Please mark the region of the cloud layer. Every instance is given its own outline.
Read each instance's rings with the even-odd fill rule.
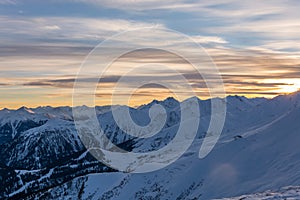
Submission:
[[[33,0],[26,1],[16,0],[2,0],[0,4],[0,67],[0,107],[18,107],[22,105],[34,106],[43,105],[58,105],[71,104],[71,97],[74,80],[83,60],[96,45],[115,34],[125,31],[146,27],[157,27],[173,29],[187,35],[193,40],[202,45],[218,67],[222,76],[227,94],[238,94],[254,97],[259,96],[272,97],[282,93],[296,91],[300,86],[300,40],[299,1],[293,0],[255,1],[222,0],[212,1],[166,0],[168,1],[148,0],[144,1],[118,0],[109,1],[105,0],[70,0],[62,2],[54,0],[44,2]],[[100,99],[107,99],[111,94],[111,90],[121,75],[122,67],[129,67],[134,63],[146,64],[154,62],[169,66],[181,72],[187,79],[200,97],[207,98],[207,92],[204,81],[181,60],[158,51],[145,50],[130,54],[114,63],[114,69],[99,82],[106,87],[103,91],[98,90],[99,104],[109,103]],[[133,102],[144,102],[154,98],[162,98],[171,94],[167,89],[155,84],[150,84],[139,89]],[[130,76],[130,80],[137,81],[145,76],[152,77],[159,75],[159,79],[174,84],[179,84],[177,75],[167,72],[148,69]],[[194,52],[177,40],[171,43],[192,53]],[[93,81],[97,81],[97,77],[89,76],[81,82],[88,84]],[[125,37],[116,48],[121,48],[128,44]],[[154,39],[153,43],[164,43],[164,37]],[[148,32],[144,37],[152,37],[152,33]],[[131,83],[126,84],[129,88]]]

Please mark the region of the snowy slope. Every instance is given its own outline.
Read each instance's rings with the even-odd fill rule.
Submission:
[[[205,136],[210,119],[210,100],[198,100],[201,112],[200,126],[197,137],[190,149],[177,161],[171,165],[158,171],[144,174],[126,174],[109,169],[90,156],[80,141],[73,123],[72,111],[70,107],[42,107],[31,109],[25,107],[18,110],[0,110],[0,136],[6,140],[0,145],[0,176],[5,182],[0,188],[0,197],[24,197],[54,199],[77,198],[86,199],[207,199],[229,197],[275,189],[290,185],[300,185],[300,151],[298,147],[300,143],[300,125],[297,121],[300,117],[300,92],[288,95],[280,96],[273,99],[248,99],[244,97],[232,96],[226,98],[227,106],[227,116],[224,129],[219,142],[209,156],[201,160],[198,156],[199,149]],[[149,121],[149,108],[155,104],[159,104],[166,108],[168,119],[163,129],[156,135],[147,139],[141,139],[135,138],[123,132],[114,122],[110,106],[104,107],[96,107],[97,116],[105,133],[112,142],[134,152],[146,152],[161,148],[172,140],[176,133],[180,119],[180,103],[171,97],[163,101],[155,101],[137,108],[130,108],[132,118],[140,125],[146,125]]]
[[[285,187],[277,191],[271,191],[271,190],[264,192],[255,194],[243,195],[239,197],[225,198],[221,199],[224,200],[242,200],[240,199],[247,200],[274,200],[283,199],[296,200],[300,199],[300,187],[290,186],[292,187]]]
[[[81,191],[83,196],[95,193],[92,199],[154,199],[209,199],[235,196],[250,193],[262,192],[271,189],[277,189],[289,185],[300,185],[300,152],[298,147],[300,142],[300,124],[293,122],[300,117],[300,109],[298,108],[277,122],[262,131],[250,136],[236,140],[220,143],[208,157],[202,160],[198,160],[197,153],[202,140],[197,140],[187,153],[175,163],[168,167],[158,171],[145,174],[128,174],[116,173],[112,176],[104,176],[101,174],[93,175],[93,187],[89,186],[91,179],[90,174],[81,183],[85,185]],[[101,194],[97,193],[98,189],[102,184],[115,180],[105,191],[101,190]],[[122,177],[119,181],[114,178],[115,176]],[[61,187],[52,189],[55,191],[61,189]],[[77,194],[75,191],[74,199]]]

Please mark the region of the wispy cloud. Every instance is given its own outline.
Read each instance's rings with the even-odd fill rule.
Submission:
[[[32,17],[26,18],[22,17],[16,17],[0,16],[0,37],[8,39],[11,42],[22,41],[30,39],[39,39],[43,41],[47,41],[55,40],[66,41],[83,40],[87,41],[92,40],[102,40],[112,35],[122,31],[126,31],[134,29],[148,27],[159,26],[164,27],[160,24],[149,23],[138,21],[127,20],[119,19],[109,19],[105,18],[99,19],[92,18],[60,17]],[[13,37],[14,35],[18,36],[22,36],[21,38]],[[32,40],[31,40],[31,42],[37,42]]]
[[[200,1],[180,0],[176,1],[140,0],[135,1],[127,0],[70,0],[62,2],[54,0],[41,2],[34,0],[25,3],[19,0],[0,0],[1,9],[0,24],[0,84],[1,106],[9,105],[16,106],[26,102],[31,105],[46,104],[69,104],[74,80],[82,62],[88,53],[100,42],[120,32],[140,28],[153,26],[174,29],[182,32],[204,47],[219,69],[223,79],[228,94],[242,94],[250,96],[266,96],[270,97],[288,91],[296,90],[300,85],[300,43],[299,0],[283,0],[265,1],[255,0],[250,2],[237,0]],[[112,69],[101,79],[100,84],[105,85],[105,91],[98,91],[98,96],[107,100],[112,88],[126,70],[135,64],[159,63],[168,66],[182,74],[190,83],[198,95],[206,96],[205,83],[199,75],[188,67],[188,63],[179,57],[166,52],[147,50],[133,52],[119,59],[113,64]],[[144,78],[165,81],[177,85],[179,77],[167,70],[158,70],[148,67],[131,74],[123,86],[128,87]],[[150,31],[143,34],[144,38],[154,38],[145,45],[154,46],[168,41],[174,46],[190,53],[192,59],[197,59],[194,49],[181,40],[163,35],[158,36]],[[138,102],[142,102],[143,97],[152,98],[157,94],[165,97],[169,92],[159,85],[151,83],[142,87],[136,95]],[[116,46],[120,48],[145,42],[141,39],[124,37],[116,41]],[[97,77],[90,77],[80,80],[84,85],[97,81]],[[94,75],[98,72],[96,66],[89,75]],[[106,53],[114,53],[112,48]],[[148,94],[145,90],[152,90]],[[17,102],[10,102],[13,98]],[[73,10],[67,13],[66,9]],[[51,10],[51,5],[56,11]],[[205,66],[201,69],[205,72]],[[41,14],[40,10],[46,11]],[[31,4],[36,6],[27,6]]]
[[[1,4],[4,5],[15,5],[18,3],[14,0],[0,0],[0,6]]]

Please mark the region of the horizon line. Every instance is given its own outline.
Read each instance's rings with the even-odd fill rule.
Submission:
[[[225,97],[201,98],[198,96],[194,96],[188,97],[181,101],[180,101],[172,96],[167,97],[161,100],[155,99],[155,98],[145,103],[140,104],[133,106],[122,104],[107,104],[90,106],[86,105],[72,106],[74,105],[60,105],[56,106],[46,105],[42,105],[34,107],[23,105],[22,106],[13,108],[5,107],[0,108],[0,111],[8,110],[11,111],[16,111],[23,108],[30,109],[36,109],[46,107],[56,108],[67,107],[72,108],[79,107],[83,107],[83,106],[91,108],[96,107],[100,107],[119,106],[126,106],[132,108],[137,108],[143,106],[148,105],[155,101],[161,102],[165,101],[170,98],[172,98],[179,102],[182,102],[188,99],[196,97],[199,100],[203,101],[207,101],[213,99],[219,98],[220,99],[225,99],[229,97],[243,97],[247,99],[266,99],[271,100],[281,96],[286,96],[293,95],[299,93],[300,93],[300,89],[298,89],[298,90],[294,92],[284,93],[279,94],[274,96],[275,97],[247,97],[247,95],[230,94]]]

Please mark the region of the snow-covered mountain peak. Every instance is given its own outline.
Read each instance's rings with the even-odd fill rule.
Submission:
[[[244,96],[240,96],[236,95],[233,96],[231,95],[226,97],[227,102],[235,104],[237,104],[241,102],[251,106],[260,104],[261,103],[267,100],[266,98],[248,98]]]
[[[10,113],[11,110],[10,110],[6,108],[5,108],[1,110],[0,109],[0,113]]]
[[[300,101],[300,90],[299,90],[295,92],[288,95],[290,96],[297,101]]]
[[[36,113],[31,109],[24,106],[20,108],[16,111],[18,112],[22,112],[25,113],[23,112],[33,114]]]
[[[138,109],[148,109],[152,106],[156,104],[159,104],[166,108],[174,108],[178,106],[179,106],[180,102],[173,97],[169,97],[161,101],[159,100],[154,99],[154,100],[149,103],[138,107]]]
[[[179,106],[180,102],[174,98],[173,97],[169,97],[167,98],[161,102],[162,105],[168,108],[173,108]]]

